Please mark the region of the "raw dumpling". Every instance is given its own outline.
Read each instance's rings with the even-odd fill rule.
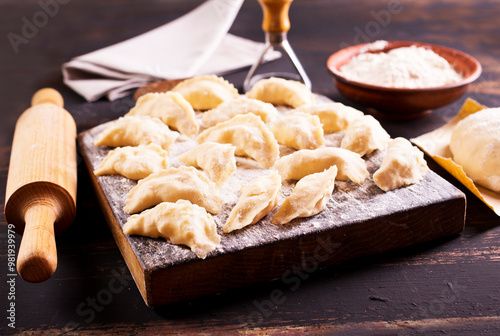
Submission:
[[[279,113],[275,107],[271,104],[254,99],[242,97],[229,100],[223,102],[215,108],[204,113],[202,119],[202,123],[204,127],[211,127],[219,123],[230,119],[236,115],[241,114],[253,113],[261,118],[264,123],[268,123],[278,118],[279,117]]]
[[[238,91],[232,84],[220,77],[213,75],[208,75],[206,76],[199,76],[184,80],[175,86],[172,90],[181,94],[191,105],[196,110],[207,110],[215,108],[224,101],[236,98],[238,97]]]
[[[333,103],[317,104],[309,104],[298,107],[295,111],[307,113],[318,116],[322,125],[325,134],[344,131],[352,121],[363,116],[363,112],[338,102]]]
[[[144,179],[139,181],[137,185],[129,191],[125,204],[124,211],[130,214],[135,213],[163,202],[174,202],[180,199],[184,199],[203,207],[210,213],[215,214],[220,211],[223,201],[218,192],[214,183],[202,172],[193,167],[182,166],[178,168],[170,168],[151,175]]]
[[[231,119],[216,125],[202,132],[197,139],[197,143],[210,142],[229,143],[236,146],[235,154],[240,155],[247,156],[259,162],[262,167],[269,168],[273,166],[279,156],[279,146],[271,131],[267,127],[257,115],[251,114],[237,115]]]
[[[234,155],[236,147],[229,144],[223,144],[212,142],[204,142],[206,143],[199,144],[190,150],[178,156],[178,159],[185,164],[188,165],[203,169],[214,183],[219,186],[229,178],[233,174],[236,169],[236,161]]]
[[[318,117],[313,115],[298,112],[296,113],[289,113],[277,120],[267,125],[277,140],[279,144],[296,149],[314,149],[324,145],[324,135],[322,126]]]
[[[357,153],[363,156],[372,152],[377,149],[384,149],[387,145],[390,139],[389,135],[374,117],[366,115],[351,122],[341,142],[341,147]]]
[[[152,143],[160,145],[163,149],[168,150],[178,137],[180,133],[170,130],[162,121],[157,118],[153,118],[145,116],[129,116],[125,117],[121,117],[101,132],[96,138],[94,144],[97,146],[109,146],[113,147],[146,145]]]
[[[223,232],[227,233],[255,223],[272,211],[278,202],[278,196],[281,186],[281,179],[276,171],[268,176],[259,177],[246,184],[241,187],[241,194],[236,205],[232,210],[223,228]]]
[[[295,108],[307,104],[312,104],[314,100],[312,93],[303,83],[296,81],[273,77],[270,78],[259,80],[253,86],[251,90],[246,93],[247,97],[256,99],[276,105],[287,105]]]
[[[193,109],[186,99],[179,93],[169,91],[171,92],[153,93],[148,93],[138,98],[136,105],[126,114],[126,116],[139,115],[145,115],[158,118],[170,127],[171,127],[188,136],[193,136],[198,132],[199,127],[195,120],[195,114]]]
[[[169,164],[168,159],[168,152],[164,150],[158,145],[153,143],[146,146],[142,145],[135,147],[120,147],[110,151],[98,167],[94,171],[94,175],[121,175],[133,180],[137,180],[145,178],[150,175],[164,169],[168,168]]]
[[[373,177],[374,181],[382,190],[387,191],[401,187],[417,183],[422,180],[429,169],[421,151],[404,138],[397,138],[390,141],[387,149],[387,153],[379,169],[375,172]]]
[[[208,254],[218,247],[221,239],[217,232],[216,225],[212,217],[201,207],[184,200],[179,200],[175,203],[164,202],[151,209],[145,211],[140,214],[129,217],[123,228],[123,232],[128,235],[138,235],[156,238],[161,237],[168,239],[172,243],[186,245],[200,258],[205,259]]]
[[[324,147],[312,150],[300,150],[281,158],[276,162],[275,166],[283,180],[299,180],[310,174],[321,172],[329,168],[333,165],[337,165],[338,170],[337,180],[350,180],[355,183],[359,184],[370,175],[364,161],[359,154],[341,148],[329,147]]]
[[[500,108],[488,108],[480,111],[466,117],[457,124],[452,133],[450,144],[450,149],[453,155],[454,161],[461,166],[469,178],[481,185],[500,194]]]
[[[275,224],[285,224],[298,217],[310,217],[320,212],[324,209],[332,194],[334,187],[335,178],[337,174],[337,167],[332,165],[329,169],[323,172],[311,174],[298,181],[292,193],[285,200],[272,219],[271,222]]]

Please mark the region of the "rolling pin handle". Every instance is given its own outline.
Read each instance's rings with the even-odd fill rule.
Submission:
[[[52,204],[40,202],[29,205],[25,213],[25,227],[19,251],[17,262],[17,268],[18,272],[25,281],[36,283],[42,282],[50,278],[57,268],[57,254],[54,231],[54,226],[57,216]]]
[[[33,106],[23,112],[17,121],[12,145],[6,191],[4,211],[6,221],[15,225],[16,232],[23,235],[19,249],[17,261],[17,271],[24,280],[31,282],[41,282],[50,278],[57,268],[57,253],[54,234],[61,232],[69,226],[75,217],[76,205],[77,172],[76,157],[76,127],[73,117],[62,107],[64,103],[62,96],[54,89],[42,89],[35,93],[31,102]]]
[[[62,96],[59,92],[54,89],[50,88],[45,88],[38,90],[33,96],[31,102],[31,106],[33,106],[41,104],[53,104],[59,107],[64,107],[64,101]]]

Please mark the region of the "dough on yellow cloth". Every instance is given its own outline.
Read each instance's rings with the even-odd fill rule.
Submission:
[[[500,108],[488,108],[470,115],[463,119],[458,123],[453,131],[450,142],[450,149],[453,155],[453,160],[463,168],[468,177],[478,184],[495,192],[500,192]]]

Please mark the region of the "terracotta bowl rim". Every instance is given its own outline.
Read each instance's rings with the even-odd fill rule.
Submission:
[[[454,56],[454,58],[460,57],[466,60],[473,70],[460,81],[450,84],[441,86],[422,88],[401,88],[380,86],[352,80],[345,77],[333,63],[345,54],[352,54],[346,57],[347,60],[342,65],[346,63],[355,56],[359,54],[359,50],[371,43],[358,44],[339,50],[328,57],[326,64],[328,70],[333,77],[338,80],[350,85],[365,89],[390,92],[395,93],[410,93],[423,92],[442,91],[461,87],[469,84],[475,81],[482,73],[482,67],[479,61],[470,55],[456,49],[439,45],[428,43],[413,41],[388,41],[388,45],[380,51],[388,51],[396,48],[414,45],[431,49],[439,55],[443,57],[442,53],[445,52]]]

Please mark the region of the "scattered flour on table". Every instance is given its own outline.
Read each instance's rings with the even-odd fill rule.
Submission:
[[[377,48],[366,48],[358,55],[352,58],[350,62],[341,67],[340,70],[348,79],[355,81],[379,86],[397,88],[423,88],[436,87],[456,83],[464,77],[452,67],[448,61],[431,50],[413,45],[409,47],[404,47],[393,49],[387,52],[381,52],[375,53],[369,52],[380,50],[381,41],[371,43]]]

